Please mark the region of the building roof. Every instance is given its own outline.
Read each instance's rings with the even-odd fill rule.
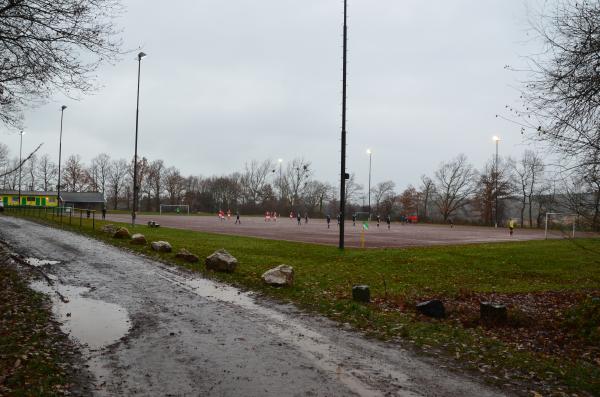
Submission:
[[[22,190],[21,191],[21,196],[56,196],[57,192],[36,191]],[[0,195],[18,195],[20,191],[16,190],[10,190],[0,189]]]
[[[98,192],[61,192],[61,200],[66,203],[105,203],[105,201],[102,193]]]

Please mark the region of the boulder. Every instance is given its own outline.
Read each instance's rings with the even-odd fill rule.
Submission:
[[[114,235],[114,234],[119,228],[115,225],[111,224],[107,224],[101,227],[101,231],[106,233],[109,234]]]
[[[147,241],[144,235],[139,233],[135,233],[137,234],[132,235],[131,240],[131,244],[141,245],[145,245],[147,242]]]
[[[419,303],[416,305],[416,309],[421,313],[427,316],[435,318],[445,318],[445,308],[441,300],[433,299],[435,300],[431,300]]]
[[[362,302],[365,303],[369,303],[370,301],[370,289],[368,285],[356,285],[352,287],[352,297],[354,301]]]
[[[121,227],[114,232],[113,237],[116,238],[122,239],[126,238],[130,238],[130,233],[127,228]]]
[[[504,324],[508,321],[508,316],[507,307],[503,304],[491,302],[480,302],[480,318],[482,323],[489,325],[495,325]]]
[[[172,251],[172,247],[169,242],[163,241],[155,241],[151,243],[151,248],[156,251],[159,252],[170,252]]]
[[[294,272],[293,267],[286,265],[280,265],[267,271],[263,273],[261,277],[265,283],[270,285],[277,286],[292,286],[294,277]]]
[[[179,250],[179,252],[175,255],[177,259],[178,258],[190,263],[197,263],[199,260],[198,256],[195,255],[183,248]]]
[[[226,251],[226,250],[222,249],[215,252],[206,258],[205,263],[207,269],[216,271],[225,272],[233,272],[236,268],[238,264],[238,260]]]

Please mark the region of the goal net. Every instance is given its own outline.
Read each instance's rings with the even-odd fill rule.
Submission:
[[[574,238],[576,229],[577,218],[577,214],[567,213],[560,213],[550,212],[545,214],[545,239],[549,236],[556,236],[566,238]]]
[[[356,220],[359,221],[368,221],[369,219],[369,213],[367,212],[355,212],[354,215],[356,216]]]
[[[160,214],[166,213],[173,214],[185,214],[189,215],[189,205],[169,205],[161,204],[159,210]]]

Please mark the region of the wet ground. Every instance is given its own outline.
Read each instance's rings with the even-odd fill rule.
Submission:
[[[474,378],[449,372],[433,361],[419,357],[397,345],[368,340],[323,318],[306,314],[290,306],[263,300],[250,294],[118,249],[85,237],[18,219],[0,216],[0,238],[10,243],[13,250],[29,258],[56,262],[42,264],[43,268],[53,282],[35,282],[34,287],[53,296],[56,317],[63,321],[63,329],[81,344],[85,360],[95,378],[91,388],[94,395],[255,396],[497,396],[502,394],[480,383]]]
[[[335,218],[331,223],[329,229],[324,219],[310,219],[307,224],[303,219],[299,226],[296,219],[280,218],[276,221],[265,222],[262,217],[241,217],[242,224],[235,224],[235,217],[221,221],[217,216],[157,215],[138,215],[137,222],[145,224],[151,219],[166,227],[234,235],[248,236],[280,240],[307,242],[332,245],[338,245],[339,231]],[[514,235],[510,236],[507,228],[499,228],[476,226],[455,226],[432,224],[410,224],[392,223],[390,229],[383,221],[378,228],[375,221],[371,221],[368,230],[364,231],[364,239],[365,247],[405,247],[515,241],[540,240],[545,238],[544,230],[535,229],[516,229]],[[345,230],[345,241],[347,247],[361,247],[362,222],[351,223],[347,220]],[[129,223],[132,217],[128,214],[107,214],[107,220]],[[550,231],[548,238],[564,238],[569,235],[558,231]],[[577,237],[592,236],[588,233],[576,232]]]

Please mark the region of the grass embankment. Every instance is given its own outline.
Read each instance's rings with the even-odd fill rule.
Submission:
[[[388,340],[397,339],[409,341],[434,354],[441,352],[449,360],[479,371],[498,384],[519,381],[542,392],[552,391],[560,395],[561,390],[600,395],[600,342],[596,336],[600,333],[600,303],[595,297],[600,295],[600,239],[558,240],[402,249],[347,249],[342,252],[335,247],[161,228],[136,227],[132,232],[142,232],[150,241],[169,240],[175,251],[171,254],[157,254],[148,247],[131,246],[128,241],[116,240],[98,230],[103,223],[96,221],[96,231],[92,231],[89,222],[85,221],[81,231],[111,243],[205,273],[203,264],[190,266],[175,259],[174,254],[183,247],[203,258],[220,248],[225,248],[240,261],[239,269],[233,274],[209,274],[214,278],[251,289],[325,315],[340,322],[347,322],[373,336]],[[488,299],[509,303],[509,324],[498,328],[489,328],[477,324],[478,301]],[[263,284],[260,277],[263,272],[281,263],[293,266],[296,274],[294,287],[277,289]],[[413,308],[416,301],[434,297],[441,298],[448,305],[448,317],[443,320],[432,320],[417,314]],[[370,284],[373,303],[365,305],[351,301],[351,287],[356,284]]]
[[[47,297],[28,288],[15,269],[6,264],[0,254],[0,305],[0,396],[48,396],[63,395],[70,387],[66,371],[69,366],[65,361],[67,341],[65,336],[58,332],[55,325],[50,323],[51,315]]]

